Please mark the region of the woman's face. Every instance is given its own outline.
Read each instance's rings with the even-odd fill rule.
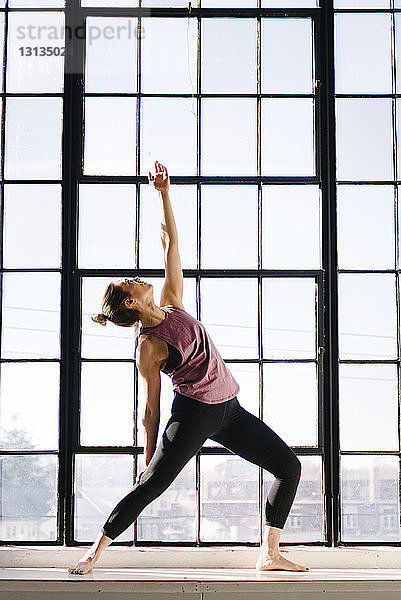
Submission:
[[[138,300],[140,302],[144,300],[148,297],[153,294],[153,285],[142,280],[139,277],[122,279],[119,282],[119,283],[124,292],[127,292],[131,298]]]

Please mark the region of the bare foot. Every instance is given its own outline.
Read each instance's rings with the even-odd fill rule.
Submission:
[[[268,570],[279,570],[302,571],[309,571],[309,568],[292,562],[286,559],[279,554],[275,556],[269,557],[264,556],[263,558],[259,557],[256,564],[256,569],[261,571]]]
[[[97,559],[92,555],[84,555],[74,566],[69,568],[68,571],[71,574],[86,574],[92,571],[92,569]]]

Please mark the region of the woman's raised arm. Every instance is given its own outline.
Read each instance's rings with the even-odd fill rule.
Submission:
[[[161,305],[167,305],[169,304],[183,308],[182,302],[183,290],[183,278],[180,258],[178,246],[178,236],[174,217],[169,196],[169,177],[166,167],[155,161],[155,173],[154,177],[149,171],[149,183],[154,186],[158,193],[161,201],[162,212],[161,225],[161,239],[164,250],[165,274],[165,282],[161,296]]]

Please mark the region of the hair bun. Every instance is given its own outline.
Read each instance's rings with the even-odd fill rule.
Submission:
[[[91,319],[95,322],[104,326],[106,326],[108,318],[102,313],[98,313],[98,314],[91,315]]]

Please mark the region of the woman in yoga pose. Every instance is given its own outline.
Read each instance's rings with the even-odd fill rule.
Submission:
[[[183,281],[176,226],[169,197],[169,178],[166,167],[155,161],[155,175],[149,174],[148,179],[159,195],[162,209],[161,236],[165,261],[165,281],[159,306],[154,303],[153,286],[137,277],[110,283],[104,292],[101,314],[91,316],[93,320],[103,325],[109,320],[117,325],[127,327],[141,325],[135,357],[138,370],[143,380],[146,402],[142,421],[145,434],[144,454],[146,469],[139,474],[131,491],[119,501],[108,517],[93,544],[75,566],[69,569],[69,573],[82,574],[90,572],[105,548],[134,522],[144,508],[167,489],[188,461],[197,453],[208,438],[218,442],[238,455],[274,474],[275,479],[269,490],[265,510],[265,528],[263,541],[256,565],[257,570],[277,570],[306,571],[310,569],[285,559],[279,552],[279,540],[297,490],[301,472],[301,463],[291,448],[267,425],[240,405],[237,398],[239,386],[220,355],[203,324],[186,312],[182,303]],[[170,376],[174,385],[174,397],[170,418],[156,448],[160,411],[160,370]]]

